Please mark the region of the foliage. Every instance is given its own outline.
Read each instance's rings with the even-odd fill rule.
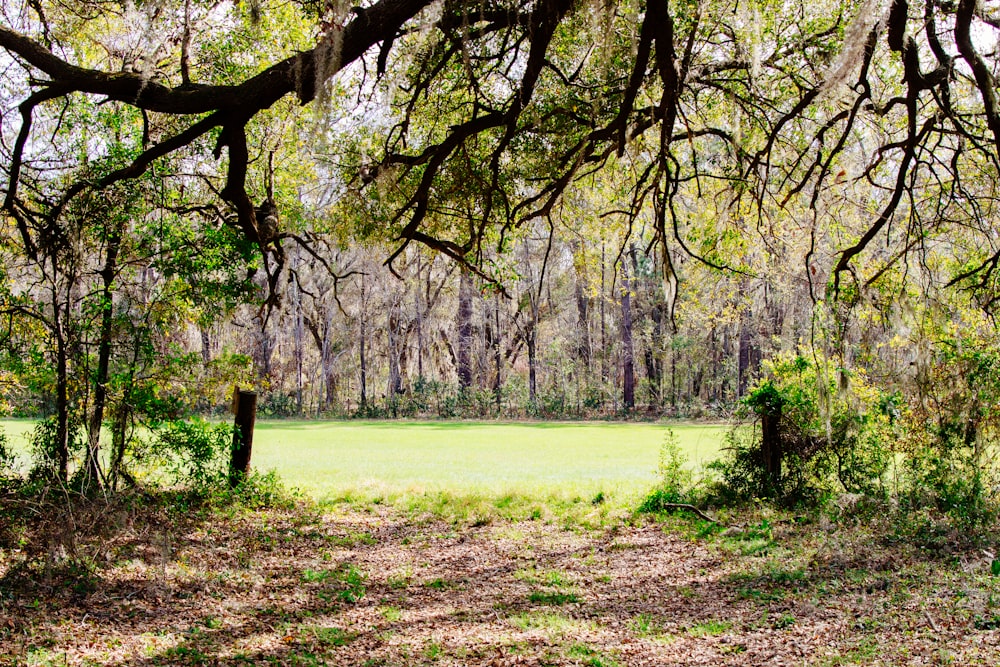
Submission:
[[[656,488],[647,495],[637,509],[642,513],[653,513],[665,511],[670,504],[683,503],[690,503],[692,499],[694,475],[690,469],[686,467],[687,459],[682,452],[679,439],[672,429],[668,428],[661,446],[659,456],[658,473],[660,480]]]
[[[969,327],[962,333],[945,331],[935,343],[931,356],[923,361],[917,380],[920,392],[898,409],[900,444],[905,456],[900,473],[900,489],[905,508],[915,511],[932,507],[967,528],[980,528],[991,524],[1000,512],[1000,360],[1000,351],[993,336],[977,335],[977,328]]]
[[[197,488],[222,484],[226,477],[233,436],[232,425],[221,423],[215,424],[196,418],[191,420],[175,420],[160,423],[151,428],[150,455],[163,466],[174,483],[190,484]]]
[[[819,500],[835,492],[860,493],[882,496],[886,493],[885,475],[891,459],[892,433],[887,399],[858,371],[851,373],[817,354],[811,361],[800,355],[781,355],[764,364],[765,375],[742,401],[736,422],[727,437],[729,455],[711,466],[723,475],[719,492],[733,499],[771,498],[785,504]],[[773,421],[768,434],[768,419]]]

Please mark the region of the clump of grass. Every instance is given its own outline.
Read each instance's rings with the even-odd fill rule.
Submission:
[[[353,564],[345,563],[333,569],[323,569],[319,570],[307,569],[302,572],[302,581],[306,583],[331,583],[336,588],[335,595],[339,600],[349,603],[356,602],[365,596],[367,576]],[[330,597],[329,591],[323,591],[319,594],[326,600]]]
[[[725,633],[733,627],[732,621],[712,619],[706,621],[690,626],[687,631],[690,636],[695,637],[717,636]]]
[[[556,591],[546,591],[536,590],[529,593],[529,601],[533,603],[558,606],[569,603],[577,603],[581,601],[577,593]]]

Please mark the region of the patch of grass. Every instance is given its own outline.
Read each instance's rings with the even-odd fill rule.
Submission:
[[[581,661],[584,666],[591,667],[619,667],[619,663],[607,656],[602,654],[585,644],[577,643],[570,646],[567,652],[568,657]]]
[[[575,630],[579,627],[579,623],[573,619],[557,612],[524,612],[510,616],[509,621],[516,627],[525,631],[535,629],[540,629],[554,635],[562,635]]]
[[[785,613],[773,622],[772,627],[779,629],[783,629],[788,628],[795,624],[796,618],[791,613]]]
[[[880,650],[878,641],[873,638],[866,637],[860,642],[847,650],[825,658],[824,660],[818,663],[824,667],[835,667],[843,665],[870,664],[877,656],[887,660],[889,657]],[[893,662],[890,658],[888,662]]]
[[[392,606],[382,606],[378,607],[379,614],[387,621],[391,624],[400,620],[402,616],[402,612],[398,607]]]
[[[391,589],[403,589],[408,587],[412,579],[412,569],[408,568],[404,568],[404,569],[388,576],[385,584]]]
[[[336,590],[335,595],[339,600],[350,603],[356,602],[365,596],[367,576],[353,564],[345,563],[336,568],[319,570],[307,569],[302,572],[302,581],[306,583],[326,583],[333,584]],[[323,599],[331,598],[329,591],[321,591],[320,594]]]
[[[556,591],[545,591],[537,590],[530,592],[528,600],[533,603],[556,606],[571,603],[577,603],[581,601],[577,593]]]
[[[430,660],[437,660],[442,656],[444,651],[439,643],[430,640],[424,647],[422,652],[425,657]]]
[[[336,546],[351,548],[352,547],[366,545],[373,545],[376,541],[372,534],[367,532],[352,532],[345,535],[335,535],[327,536],[326,540],[330,543]]]
[[[338,627],[333,627],[309,625],[304,625],[299,628],[300,635],[304,640],[309,641],[328,647],[335,647],[347,645],[357,637],[356,633],[350,632]]]
[[[695,637],[717,636],[725,633],[733,627],[732,621],[711,619],[691,626],[686,630],[690,636]]]
[[[660,622],[654,615],[647,613],[642,613],[634,616],[629,625],[635,634],[640,637],[661,639],[667,636]]]

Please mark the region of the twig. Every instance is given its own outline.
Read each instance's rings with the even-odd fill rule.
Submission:
[[[929,624],[931,628],[935,633],[939,633],[940,631],[938,627],[929,613],[925,607],[923,611],[925,617]]]
[[[715,519],[706,514],[695,506],[687,503],[663,503],[659,505],[664,509],[679,509],[691,511],[703,520],[718,524],[718,520]]]

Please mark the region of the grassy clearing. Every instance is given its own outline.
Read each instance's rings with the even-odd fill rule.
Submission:
[[[654,485],[660,449],[668,428],[672,428],[692,466],[699,466],[717,457],[725,432],[724,425],[585,422],[534,423],[382,421],[260,421],[255,432],[253,464],[258,471],[275,470],[285,482],[318,500],[394,501],[419,495],[481,497],[493,502],[529,496],[554,501],[580,499],[616,500],[616,504],[632,502]],[[31,420],[2,420],[0,425],[24,461],[28,436],[34,424]]]
[[[499,497],[517,495],[593,498],[597,495],[638,497],[655,482],[659,451],[668,427],[661,424],[601,423],[367,422],[307,422],[259,422],[254,443],[254,465],[261,470],[275,469],[286,481],[319,499],[330,499],[345,494],[360,497],[390,497],[423,492]],[[704,464],[718,455],[726,428],[712,425],[673,424],[673,428],[692,465]]]

